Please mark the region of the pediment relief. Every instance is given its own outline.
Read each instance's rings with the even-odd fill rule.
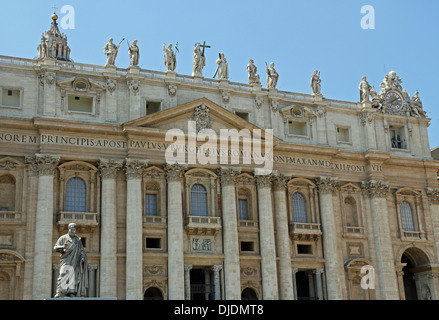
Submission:
[[[57,85],[62,88],[70,91],[81,92],[96,92],[105,91],[106,89],[105,85],[98,82],[98,81],[91,79],[83,77],[71,77],[57,82]]]
[[[345,192],[349,194],[354,193],[361,192],[361,188],[352,183],[347,183],[340,187],[340,191]]]
[[[11,170],[17,167],[23,167],[24,165],[24,164],[17,160],[13,158],[9,157],[5,157],[5,158],[0,159],[0,169],[7,170]]]
[[[395,191],[395,195],[398,196],[419,196],[420,194],[420,193],[412,189],[407,187],[403,187]]]
[[[227,110],[211,101],[205,98],[202,98],[173,108],[165,110],[134,120],[127,122],[123,124],[125,131],[130,131],[141,132],[143,128],[157,129],[165,134],[167,130],[174,129],[179,129],[186,133],[191,129],[192,133],[195,129],[197,133],[200,129],[211,129],[219,136],[222,130],[228,130],[229,135],[238,134],[236,135],[248,133],[251,137],[264,139],[269,133],[262,129]],[[273,139],[274,144],[279,140],[275,137],[270,135]],[[189,122],[197,126],[189,128]]]
[[[326,111],[324,107],[320,106],[305,106],[296,104],[281,108],[280,112],[285,122],[289,120],[300,118],[310,119],[312,120],[316,118],[316,117],[320,117],[324,115]]]

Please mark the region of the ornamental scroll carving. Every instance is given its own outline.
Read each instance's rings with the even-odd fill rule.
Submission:
[[[427,194],[429,201],[433,204],[439,204],[439,189],[427,188]]]
[[[221,167],[218,171],[218,176],[220,176],[221,185],[223,186],[232,185],[235,183],[236,176],[237,176],[241,173],[241,169],[239,168],[225,167]]]
[[[125,170],[127,179],[138,179],[142,178],[143,172],[143,170],[147,167],[148,163],[148,161],[147,160],[127,159],[125,163]]]
[[[371,180],[366,182],[362,182],[361,187],[364,193],[368,196],[373,197],[371,196],[378,197],[386,197],[386,196],[390,189],[389,183],[382,181]]]
[[[212,120],[210,116],[210,110],[204,103],[199,106],[196,107],[194,113],[190,119],[196,122],[196,131],[198,132],[203,129],[211,129]]]
[[[322,177],[320,178],[319,178],[316,184],[318,188],[319,193],[329,193],[335,191],[339,188],[339,183],[338,179],[330,177]]]
[[[104,179],[115,179],[117,174],[117,171],[123,168],[123,161],[121,160],[105,159],[101,159],[99,164],[99,168],[101,172],[101,178]]]
[[[183,175],[186,170],[187,170],[187,166],[182,165],[178,164],[167,164],[165,168],[163,169],[165,170],[168,182],[173,181],[180,181],[183,179]]]

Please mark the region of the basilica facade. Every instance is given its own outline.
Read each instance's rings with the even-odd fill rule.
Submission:
[[[126,299],[237,300],[244,299],[277,300],[323,299],[332,300],[439,299],[439,162],[431,156],[427,131],[430,121],[416,92],[411,98],[395,71],[385,75],[377,93],[364,77],[360,84],[360,101],[352,102],[327,99],[320,93],[321,82],[317,71],[312,75],[310,95],[276,90],[277,76],[273,63],[267,70],[267,88],[263,87],[252,60],[248,67],[249,84],[228,81],[227,60],[222,52],[218,61],[218,79],[203,78],[204,55],[198,43],[194,51],[194,70],[191,76],[176,73],[172,46],[163,47],[167,72],[139,69],[137,43],[130,44],[130,67],[122,68],[115,66],[117,54],[124,54],[111,40],[105,45],[106,65],[101,66],[72,62],[66,36],[58,30],[57,16],[53,15],[51,28],[43,34],[36,59],[0,56],[0,299],[37,300],[53,297],[58,284],[60,255],[52,249],[58,238],[67,232],[69,224],[73,223],[87,254],[87,297]],[[230,133],[230,143],[221,144],[224,131]],[[232,138],[237,138],[237,149],[232,148]]]

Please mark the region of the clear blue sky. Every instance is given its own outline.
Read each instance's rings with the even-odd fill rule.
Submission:
[[[404,87],[411,96],[418,89],[426,111],[431,120],[429,135],[431,149],[439,145],[439,103],[438,98],[439,18],[439,1],[429,0],[406,1],[402,0],[316,0],[312,1],[274,0],[270,1],[226,0],[185,0],[149,1],[131,0],[119,1],[49,0],[27,1],[21,0],[3,1],[0,13],[0,55],[28,58],[35,58],[42,31],[49,29],[53,4],[58,7],[59,23],[63,16],[60,10],[64,5],[72,5],[75,10],[75,30],[60,30],[67,34],[73,61],[101,65],[106,64],[102,48],[111,36],[117,43],[124,37],[131,42],[137,38],[140,49],[140,66],[145,69],[164,71],[162,43],[179,43],[176,72],[190,76],[192,69],[192,58],[194,43],[204,41],[212,47],[206,50],[207,64],[203,72],[205,77],[212,77],[216,67],[215,61],[219,52],[223,52],[228,60],[231,81],[248,83],[246,66],[250,58],[254,59],[265,85],[265,63],[274,62],[280,76],[277,88],[286,91],[310,93],[309,80],[314,69],[321,70],[322,92],[326,98],[351,101],[359,101],[358,85],[363,75],[367,76],[369,83],[379,89],[379,85],[389,70],[395,70],[402,79]],[[375,10],[375,29],[362,30],[360,22],[363,17],[361,7],[365,5],[372,5]],[[129,65],[126,40],[123,42],[116,62],[117,66],[124,68]]]

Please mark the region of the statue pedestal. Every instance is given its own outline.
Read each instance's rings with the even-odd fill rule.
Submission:
[[[229,85],[229,80],[219,80],[218,86],[219,85],[221,87],[228,87]]]
[[[370,108],[372,107],[372,103],[369,101],[363,101],[365,102],[361,102],[361,107],[364,108]]]
[[[262,87],[262,85],[260,84],[252,84],[251,87],[251,91],[261,91]]]
[[[202,83],[203,79],[203,77],[201,73],[193,73],[193,82],[196,83]]]
[[[313,94],[313,98],[315,102],[322,102],[323,100],[323,95],[321,94]]]
[[[128,73],[133,74],[139,75],[140,73],[140,69],[142,69],[138,66],[130,66],[128,70]]]
[[[166,71],[165,76],[166,79],[171,79],[175,80],[176,78],[177,73],[173,71],[168,71],[170,70]]]
[[[113,65],[106,65],[105,68],[105,73],[116,73],[117,67]]]

